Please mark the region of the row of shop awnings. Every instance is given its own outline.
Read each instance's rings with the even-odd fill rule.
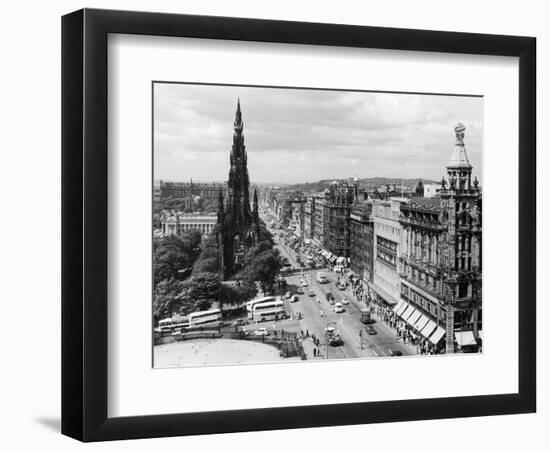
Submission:
[[[400,318],[404,320],[423,336],[428,339],[436,346],[446,334],[445,330],[410,304],[401,299],[394,307],[393,310]],[[477,345],[476,340],[472,331],[456,331],[453,333],[458,345],[462,347],[464,346]]]
[[[393,310],[400,318],[404,320],[423,336],[428,339],[435,345],[438,344],[445,334],[445,330],[414,307],[408,303],[401,299],[394,307]]]

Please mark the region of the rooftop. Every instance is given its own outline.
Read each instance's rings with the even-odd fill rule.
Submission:
[[[430,209],[435,209],[440,207],[440,198],[436,197],[427,198],[423,197],[413,197],[410,201],[406,206],[410,208],[418,207]]]

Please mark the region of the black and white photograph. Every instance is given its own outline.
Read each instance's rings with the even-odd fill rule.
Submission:
[[[157,368],[331,360],[352,358],[415,357],[482,352],[482,202],[483,98],[479,96],[420,94],[154,82],[153,91],[153,366]]]

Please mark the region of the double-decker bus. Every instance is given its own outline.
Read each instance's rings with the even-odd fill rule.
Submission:
[[[271,320],[277,320],[285,318],[286,314],[283,301],[279,300],[275,300],[275,301],[259,303],[253,306],[252,313],[250,318],[256,322],[261,322]]]
[[[195,327],[217,327],[221,324],[222,318],[222,314],[220,309],[212,309],[212,310],[196,312],[189,314],[189,328],[191,329]]]
[[[253,319],[252,312],[253,314],[253,309],[255,305],[263,303],[272,302],[276,300],[276,298],[272,296],[270,296],[266,297],[256,298],[251,300],[246,303],[246,307],[248,315],[248,319]]]

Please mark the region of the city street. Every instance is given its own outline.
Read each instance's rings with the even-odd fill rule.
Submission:
[[[391,351],[401,351],[404,356],[416,354],[416,350],[413,346],[403,344],[402,340],[397,340],[395,332],[383,322],[377,321],[376,314],[372,316],[373,321],[372,325],[378,334],[370,335],[365,332],[365,325],[360,322],[361,310],[365,305],[361,302],[356,300],[350,289],[343,291],[336,287],[338,275],[327,269],[307,269],[303,268],[302,273],[296,272],[286,277],[288,285],[286,290],[298,295],[300,301],[293,303],[286,301],[290,313],[294,316],[301,312],[300,326],[303,332],[317,337],[320,341],[320,358],[327,358],[327,348],[324,330],[329,326],[335,327],[340,333],[345,345],[334,347],[328,345],[328,358],[331,359],[391,356]],[[282,256],[288,258],[293,268],[299,267],[296,258],[296,252],[285,245],[283,238],[275,237],[275,243]],[[338,313],[334,312],[334,308],[325,297],[328,292],[332,293],[337,303],[345,296],[350,304],[344,306],[344,312]],[[317,282],[317,271],[323,271],[329,283],[321,284]],[[301,285],[301,279],[305,279],[309,285],[303,288],[305,294],[297,294],[297,290]],[[310,289],[315,293],[315,297],[307,295]],[[308,351],[308,358],[311,356]]]

